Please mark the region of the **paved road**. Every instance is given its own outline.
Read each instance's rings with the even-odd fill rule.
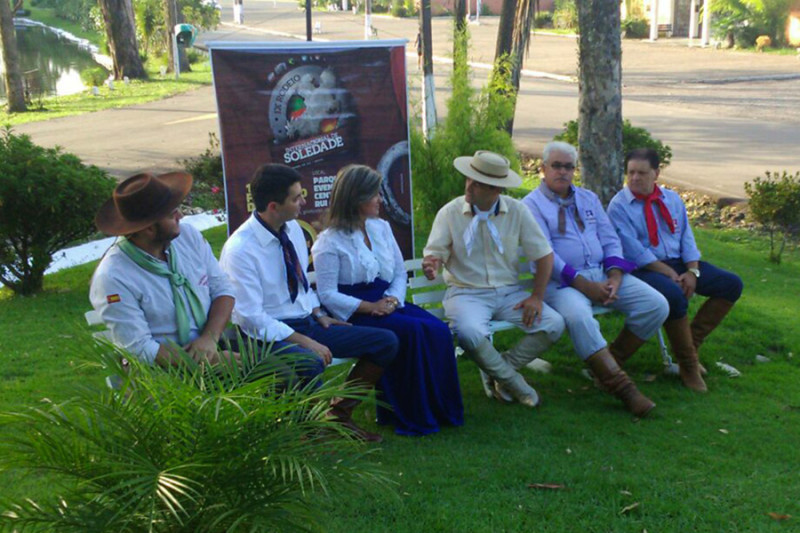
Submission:
[[[742,197],[744,183],[768,169],[800,169],[796,148],[800,139],[800,62],[794,57],[718,51],[687,47],[685,39],[655,42],[623,41],[623,116],[646,128],[673,148],[673,163],[664,176],[667,181],[724,196]],[[21,126],[16,130],[31,134],[35,141],[45,145],[59,145],[121,177],[147,167],[159,171],[177,168],[178,160],[197,155],[208,145],[208,132],[217,131],[213,89],[205,88],[150,104]],[[535,34],[525,66],[528,75],[523,78],[515,123],[514,139],[520,150],[537,153],[565,122],[577,116],[577,83],[563,80],[576,74],[577,43],[572,38]],[[304,15],[293,3],[247,0],[244,27],[225,22],[215,31],[201,35],[200,42],[288,40],[305,35]],[[485,80],[493,53],[498,20],[483,17],[479,26],[471,25],[471,60],[475,62],[475,82],[479,85]],[[435,19],[433,25],[438,107],[442,113],[447,92],[447,57],[452,47],[450,19]],[[351,40],[363,38],[363,18],[340,12],[314,12],[315,21],[321,21],[323,33],[314,39]],[[373,17],[380,38],[405,38],[413,42],[417,29],[416,20]],[[408,66],[412,102],[417,101],[419,84],[415,57],[410,56]],[[223,22],[233,19],[228,6],[223,11]]]

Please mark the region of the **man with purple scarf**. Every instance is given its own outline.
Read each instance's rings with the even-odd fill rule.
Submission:
[[[626,360],[658,330],[668,315],[668,305],[664,297],[645,283],[627,274],[635,265],[623,259],[622,245],[594,192],[572,185],[578,152],[572,145],[562,142],[551,142],[544,148],[541,185],[524,198],[523,202],[531,211],[554,250],[554,265],[544,301],[563,316],[578,357],[586,362],[602,387],[621,400],[634,415],[644,417],[656,405],[639,392],[634,383],[620,367],[616,360]],[[626,314],[625,327],[610,347],[601,333],[599,324],[593,315],[593,306],[606,306]]]
[[[310,377],[320,374],[333,357],[359,359],[348,376],[348,383],[372,388],[377,384],[385,369],[395,358],[398,348],[398,339],[394,333],[385,329],[354,326],[329,316],[321,307],[316,293],[310,286],[306,275],[309,262],[308,249],[302,229],[296,220],[305,204],[300,174],[288,166],[277,164],[266,164],[257,169],[249,187],[256,210],[231,236],[224,246],[220,258],[220,266],[230,276],[237,297],[232,316],[233,322],[250,338],[268,344],[273,342],[273,351],[284,348],[284,353],[296,354],[299,363],[298,374]],[[359,428],[352,419],[353,410],[361,401],[354,398],[339,398],[331,403],[331,416],[354,431],[357,436],[367,441],[381,442],[381,435]]]

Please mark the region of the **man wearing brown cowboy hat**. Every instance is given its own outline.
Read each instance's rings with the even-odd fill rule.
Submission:
[[[180,224],[181,214],[178,207],[191,189],[193,177],[186,173],[177,172],[160,175],[144,173],[128,178],[116,187],[111,198],[98,211],[95,221],[99,230],[107,235],[120,236],[101,261],[93,276],[89,299],[111,332],[114,342],[145,362],[166,366],[176,361],[172,346],[181,346],[194,360],[217,363],[221,355],[217,343],[230,317],[234,302],[233,287],[213,255],[209,245],[198,231],[191,226]]]
[[[542,301],[553,264],[553,252],[529,210],[521,202],[501,194],[506,188],[519,186],[523,180],[509,166],[508,160],[501,155],[486,151],[477,151],[474,156],[458,157],[453,165],[466,178],[465,193],[442,207],[436,215],[424,253],[423,268],[427,277],[433,280],[440,266],[444,266],[444,278],[449,287],[443,303],[446,315],[453,325],[460,344],[490,379],[488,384],[493,395],[503,400],[513,399],[526,406],[535,407],[540,402],[537,394],[517,370],[533,360],[561,336],[564,329],[564,319]],[[510,350],[501,354],[491,345],[489,320],[504,320],[514,324],[526,333],[522,340]],[[532,294],[518,285],[519,248],[527,259],[535,264],[536,272]]]

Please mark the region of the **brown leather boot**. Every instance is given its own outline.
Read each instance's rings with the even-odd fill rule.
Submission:
[[[733,307],[734,303],[722,298],[709,298],[702,305],[695,316],[691,324],[691,331],[693,343],[696,350],[699,350],[699,348],[707,336],[720,324],[723,319]]]
[[[640,338],[634,334],[627,328],[623,328],[615,340],[609,346],[609,350],[621,368],[624,364],[642,345],[646,343],[646,340]]]
[[[684,385],[691,390],[698,392],[707,392],[707,387],[700,373],[700,366],[695,348],[692,340],[692,336],[688,318],[685,316],[679,319],[668,320],[663,324],[671,346],[680,368],[680,377]]]
[[[590,356],[586,361],[602,388],[622,401],[630,412],[639,417],[645,417],[657,405],[639,391],[634,383],[619,366],[606,347]]]
[[[352,419],[352,414],[355,408],[361,403],[361,399],[347,398],[335,398],[331,403],[331,407],[329,413],[336,421],[354,432],[354,434],[363,440],[370,442],[380,443],[384,440],[381,435],[376,433],[370,432],[358,426]],[[346,381],[351,384],[374,388],[384,372],[383,368],[361,358],[352,369]]]

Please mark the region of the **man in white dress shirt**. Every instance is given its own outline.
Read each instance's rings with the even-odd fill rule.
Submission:
[[[301,362],[302,373],[307,377],[319,374],[333,358],[359,358],[348,378],[351,383],[374,387],[397,353],[398,341],[395,333],[383,329],[352,326],[327,315],[307,280],[308,250],[302,229],[296,220],[305,204],[300,174],[288,166],[277,164],[266,164],[257,169],[249,186],[256,212],[232,234],[223,249],[220,263],[233,282],[237,298],[232,320],[249,338],[268,343],[273,342],[276,349],[288,346]],[[332,403],[331,415],[365,440],[380,442],[382,437],[358,427],[352,420],[352,412],[360,402],[351,398],[339,398]]]
[[[446,316],[452,323],[461,346],[487,375],[494,380],[495,398],[506,400],[510,397],[524,405],[535,408],[539,402],[538,395],[517,370],[537,357],[561,336],[565,326],[562,317],[543,302],[553,263],[553,252],[532,214],[520,201],[501,194],[505,189],[521,186],[522,178],[510,169],[508,160],[500,154],[479,150],[474,156],[458,157],[453,165],[465,178],[465,194],[444,205],[436,215],[424,253],[423,268],[427,277],[433,280],[440,266],[444,266],[444,279],[448,286],[443,304]],[[520,342],[502,355],[492,346],[488,324],[492,319],[509,321],[527,333]],[[536,265],[533,292],[523,289],[518,282],[519,250],[520,246],[527,259]]]
[[[115,189],[112,197],[100,209],[95,219],[98,229],[106,234],[121,237],[102,259],[93,276],[90,292],[90,301],[110,331],[114,342],[145,362],[164,366],[176,363],[175,346],[182,346],[195,360],[214,364],[227,353],[219,350],[218,341],[229,320],[234,303],[233,288],[214,257],[209,245],[195,228],[178,223],[182,217],[178,207],[191,188],[193,178],[187,173],[171,173],[158,176],[142,172],[122,182]]]

